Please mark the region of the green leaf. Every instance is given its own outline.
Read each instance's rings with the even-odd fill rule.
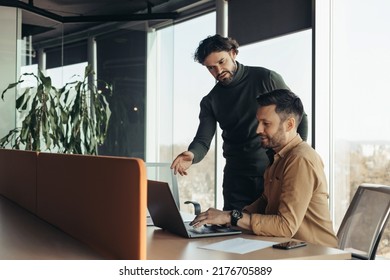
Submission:
[[[95,74],[95,72],[93,70],[93,66],[90,64],[85,67],[84,77],[87,77],[91,74]]]
[[[69,119],[69,116],[67,112],[63,110],[61,110],[61,116],[62,124],[67,124]]]
[[[27,97],[24,103],[21,108],[21,110],[25,111],[26,110],[31,98],[31,95],[27,95]],[[28,91],[26,88],[25,94],[28,94],[30,89],[29,87]],[[17,106],[16,108],[18,108]]]
[[[20,80],[20,81],[13,83],[9,84],[5,90],[3,90],[1,97],[2,100],[4,100],[4,96],[5,92],[9,90],[10,89],[14,88],[15,87],[19,84],[23,82],[23,80]]]
[[[10,130],[7,135],[0,139],[0,147],[4,148],[8,143],[10,143],[12,138],[17,136],[18,132],[19,134],[19,129],[17,128],[13,128],[15,129]]]
[[[38,69],[38,75],[41,82],[44,87],[44,90],[45,88],[46,92],[50,92],[52,88],[52,84],[51,79],[48,75],[47,78],[42,72],[42,71]]]

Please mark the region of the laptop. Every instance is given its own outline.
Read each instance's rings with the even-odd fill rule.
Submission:
[[[148,180],[148,192],[147,197],[148,210],[152,219],[154,226],[159,227],[172,233],[187,238],[192,238],[207,237],[240,234],[240,230],[224,226],[214,225],[207,225],[199,228],[195,228],[189,225],[190,221],[183,221],[183,219],[173,197],[171,190],[168,183],[152,180]]]

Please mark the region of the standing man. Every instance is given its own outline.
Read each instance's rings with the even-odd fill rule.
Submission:
[[[288,89],[281,76],[275,72],[261,67],[253,67],[245,66],[236,61],[239,46],[235,39],[214,35],[201,41],[195,53],[194,59],[208,69],[217,82],[211,91],[202,100],[200,104],[199,125],[196,135],[187,150],[177,156],[171,166],[175,174],[187,175],[187,169],[194,163],[200,162],[205,156],[208,151],[218,123],[222,130],[223,146],[223,155],[226,160],[223,183],[224,210],[241,209],[246,205],[250,204],[263,193],[263,173],[269,162],[265,150],[261,147],[259,137],[256,133],[257,122],[255,117],[257,108],[256,97],[261,94],[277,89]],[[298,129],[298,131],[303,139],[307,140],[307,119],[306,114]]]
[[[264,192],[257,200],[242,211],[235,209],[231,211],[222,211],[212,208],[198,215],[192,223],[196,228],[205,224],[224,224],[236,226],[253,231],[256,235],[292,238],[332,247],[337,247],[337,238],[334,232],[328,206],[327,180],[325,175],[323,162],[317,152],[301,138],[297,131],[297,127],[303,115],[303,106],[300,98],[288,90],[280,89],[258,96],[259,108],[256,115],[258,122],[257,133],[259,134],[262,147],[273,150],[274,154],[271,160],[272,164],[267,167],[264,175],[265,183]]]

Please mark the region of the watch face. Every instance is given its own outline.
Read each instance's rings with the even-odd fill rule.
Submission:
[[[239,218],[241,213],[237,210],[233,210],[232,215],[233,217],[237,219],[238,218]]]
[[[237,221],[243,217],[243,215],[241,211],[236,210],[232,210],[231,215],[231,223],[233,226],[237,226]]]

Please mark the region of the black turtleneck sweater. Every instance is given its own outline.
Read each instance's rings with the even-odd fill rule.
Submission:
[[[258,123],[256,117],[256,113],[258,106],[256,99],[258,95],[277,89],[289,89],[279,74],[266,68],[245,66],[237,62],[237,71],[233,79],[230,84],[224,85],[218,82],[209,93],[202,100],[200,104],[199,125],[195,138],[189,146],[188,150],[194,153],[195,156],[193,162],[196,163],[202,160],[210,148],[210,144],[215,133],[217,121],[222,129],[223,147],[223,155],[226,159],[225,171],[251,176],[261,176],[269,162],[265,149],[261,148],[259,137],[256,132]],[[308,127],[307,116],[305,114],[298,128],[298,132],[305,141],[307,139]]]

